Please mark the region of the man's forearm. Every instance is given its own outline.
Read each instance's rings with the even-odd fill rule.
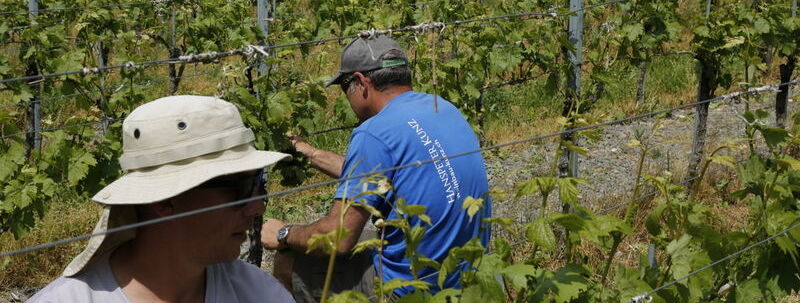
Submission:
[[[314,234],[326,234],[335,230],[339,225],[339,217],[342,205],[341,200],[335,200],[330,213],[326,216],[308,225],[298,225],[292,226],[286,239],[286,243],[290,249],[298,252],[305,253],[308,249],[308,241]],[[344,220],[344,227],[348,234],[338,244],[336,250],[337,254],[344,254],[349,253],[352,248],[357,242],[367,220],[370,216],[368,212],[360,208],[351,207],[348,210]],[[320,256],[328,255],[323,249],[316,249],[309,254],[313,255]]]
[[[286,240],[286,242],[290,249],[297,252],[304,253],[308,250],[308,241],[314,234],[325,234],[335,229],[335,222],[328,217],[324,217],[319,220],[307,225],[293,225]],[[322,250],[316,249],[308,253],[317,256],[321,256],[328,255]]]
[[[315,149],[308,157],[312,166],[317,169],[329,176],[335,178],[340,178],[344,162],[344,156],[328,151],[319,149]]]

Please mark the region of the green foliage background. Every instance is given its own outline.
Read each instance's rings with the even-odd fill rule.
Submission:
[[[0,135],[10,135],[29,130],[28,104],[39,101],[43,109],[45,128],[82,125],[43,133],[44,143],[42,150],[29,149],[24,135],[0,138],[0,231],[22,238],[61,196],[69,193],[86,199],[121,174],[117,161],[121,152],[120,121],[139,104],[177,92],[215,94],[241,106],[244,122],[258,133],[257,148],[288,150],[285,131],[307,134],[314,130],[357,122],[337,88],[325,89],[321,82],[334,72],[341,42],[274,49],[268,59],[236,58],[61,77],[30,83],[22,81],[0,84]],[[423,280],[386,282],[381,291],[412,284],[420,290],[403,302],[543,302],[626,301],[797,223],[798,161],[798,131],[767,128],[765,112],[745,112],[751,141],[759,134],[771,149],[767,155],[752,152],[746,163],[737,166],[743,188],[734,195],[751,206],[749,226],[741,231],[722,232],[707,205],[661,176],[636,176],[662,191],[645,224],[651,242],[668,257],[657,269],[642,264],[639,268],[591,266],[578,247],[587,243],[608,251],[607,264],[612,264],[619,243],[634,231],[631,216],[640,210],[631,202],[624,218],[595,214],[581,205],[576,185],[585,181],[541,176],[520,184],[518,196],[558,192],[561,202],[572,206],[573,213],[541,213],[537,220],[527,223],[525,237],[531,251],[523,262],[512,260],[510,239],[494,239],[491,255],[475,240],[453,251],[446,260],[430,260],[409,250],[415,272],[426,266],[439,269],[440,279],[463,261],[471,265],[459,290],[448,289],[434,295],[424,292],[430,285]],[[398,28],[427,22],[461,20],[525,12],[567,13],[564,1],[539,0],[437,1],[428,2],[345,0],[320,1],[280,0],[267,37],[258,29],[253,0],[214,1],[179,0],[118,7],[111,0],[81,0],[41,2],[42,13],[34,20],[24,13],[4,15],[0,23],[0,77],[7,79],[26,75],[79,70],[85,66],[120,64],[238,48],[267,41],[275,45],[353,34],[372,28]],[[700,3],[669,0],[633,0],[586,11],[584,94],[579,101],[577,124],[605,119],[588,115],[588,110],[608,103],[621,74],[676,51],[685,51],[715,69],[715,89],[725,90],[742,81],[745,88],[762,84],[771,61],[799,55],[800,19],[790,17],[790,1],[766,0],[719,0],[708,17],[698,11]],[[566,36],[566,17],[531,17],[501,19],[425,32],[394,34],[411,56],[416,90],[438,93],[458,106],[481,132],[482,117],[509,105],[497,87],[528,82],[536,83],[538,97],[560,103],[570,94],[565,83],[570,66],[565,54],[573,49]],[[656,302],[735,301],[774,301],[797,289],[797,230],[734,259],[653,294]],[[308,164],[299,159],[279,168],[284,185],[300,184],[308,175]],[[0,0],[0,11],[26,11],[22,1]],[[387,222],[416,236],[425,227],[401,221]],[[347,138],[322,135],[323,146],[342,147]],[[350,302],[363,299],[361,294],[345,293],[331,299]],[[562,266],[547,269],[541,265],[554,256],[563,258]],[[514,223],[502,217],[487,220],[502,229]],[[706,163],[736,165],[724,157],[709,157]],[[408,218],[424,215],[419,209],[403,209]],[[260,77],[255,70],[261,62],[270,70]],[[474,213],[481,203],[473,199],[467,212]],[[644,138],[637,143],[643,156],[647,151]],[[474,105],[485,96],[490,102],[479,108]],[[58,9],[78,6],[94,6],[86,10]],[[733,285],[733,290],[719,291],[725,285]],[[494,278],[504,276],[505,286]]]

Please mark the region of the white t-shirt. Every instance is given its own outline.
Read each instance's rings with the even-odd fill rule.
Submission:
[[[235,302],[295,302],[291,295],[276,279],[259,268],[243,261],[238,259],[232,262],[209,265],[206,272],[206,284],[205,303],[218,302],[222,303]],[[27,301],[35,303],[42,302],[57,302],[61,303],[74,302],[130,303],[115,279],[106,256],[100,259],[86,270],[72,277],[61,277],[52,282]]]

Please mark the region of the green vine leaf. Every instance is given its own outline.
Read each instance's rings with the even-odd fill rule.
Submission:
[[[551,228],[548,223],[549,221],[545,218],[540,218],[528,224],[526,228],[526,236],[528,240],[542,247],[546,251],[551,251],[555,250],[556,243],[556,239],[554,234]]]
[[[476,213],[482,208],[484,203],[484,199],[483,198],[479,198],[477,199],[470,196],[469,196],[463,201],[462,205],[462,209],[466,209],[467,210],[467,214],[469,217],[471,222]]]

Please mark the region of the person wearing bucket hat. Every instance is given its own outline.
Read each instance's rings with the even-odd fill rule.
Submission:
[[[388,220],[402,218],[393,207],[402,198],[408,204],[425,206],[431,222],[425,223],[415,216],[410,219],[412,226],[419,224],[427,228],[416,251],[441,263],[451,248],[462,246],[476,236],[484,246],[488,244],[490,229],[481,219],[491,217],[491,199],[488,195],[488,183],[483,158],[479,152],[452,158],[446,157],[479,149],[477,137],[469,124],[455,106],[438,96],[413,91],[411,72],[405,52],[394,40],[381,35],[357,38],[346,45],[341,54],[339,71],[327,84],[338,84],[361,122],[351,135],[345,156],[315,148],[300,137],[288,134],[295,149],[310,160],[312,166],[334,178],[368,174],[377,170],[424,161],[431,163],[381,173],[393,188],[384,195],[369,194],[358,198],[377,210]],[[315,234],[323,234],[336,230],[344,199],[352,199],[366,189],[374,189],[376,184],[366,184],[365,178],[340,182],[334,197],[334,203],[328,215],[308,225],[291,225],[276,219],[269,219],[263,224],[261,241],[265,248],[277,250],[274,274],[293,293],[297,302],[312,302],[320,298],[326,260],[314,256],[325,254],[318,251],[306,254],[308,240]],[[393,279],[414,280],[406,252],[406,238],[400,229],[387,227],[380,231],[385,242],[381,255],[371,251],[366,265],[360,263],[363,258],[340,258],[335,264],[332,292],[339,292],[349,289],[365,292],[376,300],[371,291],[374,278],[387,282]],[[345,256],[355,245],[371,214],[363,208],[353,207],[344,214],[344,226],[349,232],[336,252]],[[466,197],[484,198],[483,209],[472,218],[461,209]],[[436,270],[427,266],[415,275],[430,284],[432,293],[439,292]],[[460,269],[445,279],[444,288],[459,288],[460,273]],[[395,289],[389,297],[394,300],[415,290],[412,286]]]
[[[282,153],[256,150],[252,145],[255,137],[252,131],[244,126],[236,106],[219,98],[199,96],[171,96],[150,102],[136,108],[122,123],[123,153],[119,162],[125,174],[98,192],[92,199],[103,205],[103,212],[93,232],[98,233],[118,227],[253,197],[264,190],[263,168],[290,156]],[[87,246],[64,270],[63,275],[38,292],[28,302],[295,302],[287,290],[274,278],[257,267],[237,259],[241,245],[254,218],[261,215],[265,209],[263,201],[255,200],[246,203],[91,238]]]

